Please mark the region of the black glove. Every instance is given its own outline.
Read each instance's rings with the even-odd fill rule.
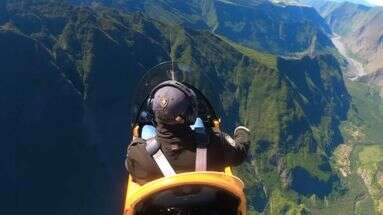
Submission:
[[[244,144],[245,145],[249,145],[250,143],[250,130],[247,128],[243,126],[239,126],[235,129],[234,134],[234,138],[236,143]]]

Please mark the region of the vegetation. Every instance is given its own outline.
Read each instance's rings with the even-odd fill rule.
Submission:
[[[352,107],[349,113],[349,119],[344,125],[344,130],[346,130],[347,138],[352,140],[356,142],[367,143],[380,143],[383,138],[383,134],[381,131],[383,124],[383,103],[379,94],[379,89],[374,86],[368,86],[367,84],[355,82],[348,82],[348,88],[350,92],[353,96],[353,100]]]
[[[270,68],[272,68],[276,69],[277,63],[277,57],[274,55],[260,52],[231,41],[223,37],[220,37],[230,44],[240,52],[245,55],[259,62],[261,62]]]
[[[348,116],[348,120],[343,123],[342,128],[346,143],[342,148],[348,148],[345,150],[339,149],[334,157],[336,163],[335,166],[342,174],[349,190],[347,196],[356,195],[355,200],[350,199],[349,202],[355,209],[355,213],[360,214],[372,214],[376,212],[380,214],[383,212],[381,208],[382,202],[382,192],[383,187],[380,182],[382,175],[382,139],[381,128],[383,120],[382,116],[383,112],[382,106],[383,102],[376,87],[357,82],[348,82],[347,84],[349,91],[352,96],[352,104]]]
[[[360,163],[361,161],[360,167],[369,169],[372,172],[376,172],[378,169],[378,163],[383,160],[383,144],[381,145],[373,145],[365,147],[363,147],[361,151],[359,153],[359,157]]]
[[[138,0],[116,1],[101,0],[97,1],[79,0],[73,0],[79,4],[89,4],[89,2],[95,2],[132,12],[133,11],[140,11],[151,18],[165,22],[182,25],[188,28],[209,30],[209,31],[227,38],[241,45],[264,52],[280,55],[288,55],[306,52],[311,48],[316,53],[328,53],[333,47],[332,43],[326,35],[331,32],[325,22],[315,10],[307,7],[293,6],[285,7],[273,4],[266,0],[239,1],[225,0],[227,1],[213,0],[176,1],[154,0]]]
[[[250,210],[257,213],[304,214],[308,212],[325,208],[344,194],[344,187],[329,164],[331,155],[336,146],[343,142],[339,127],[341,120],[345,119],[349,106],[349,98],[336,58],[329,54],[306,56],[301,58],[287,59],[253,50],[260,44],[265,44],[261,49],[276,53],[289,53],[306,49],[314,33],[323,47],[329,47],[323,29],[313,26],[316,21],[322,23],[313,9],[302,19],[306,26],[299,36],[299,40],[290,37],[290,31],[301,29],[301,18],[296,18],[295,7],[284,9],[278,6],[258,2],[250,7],[239,22],[229,23],[232,18],[222,14],[207,13],[208,21],[199,25],[201,16],[192,16],[176,4],[166,5],[164,0],[155,8],[147,9],[148,4],[131,1],[134,9],[161,13],[166,20],[150,18],[147,13],[117,11],[113,8],[74,6],[61,1],[13,2],[8,5],[9,18],[0,31],[1,57],[8,65],[0,71],[6,81],[3,90],[8,116],[21,116],[15,121],[7,121],[8,126],[22,129],[18,133],[25,144],[17,145],[18,153],[22,153],[22,166],[35,178],[23,188],[27,193],[18,200],[28,203],[17,212],[24,213],[34,211],[55,211],[59,214],[121,214],[122,188],[126,182],[126,173],[123,166],[124,152],[129,141],[131,99],[139,79],[147,69],[172,57],[196,70],[206,73],[218,95],[212,102],[224,120],[225,129],[231,131],[237,123],[246,124],[253,132],[252,136],[251,155],[248,161],[236,170],[246,183]],[[74,192],[57,199],[53,198],[57,184],[64,184]],[[72,163],[65,165],[66,157],[60,157],[60,162],[45,154],[61,152],[74,153]],[[242,10],[244,5],[215,1],[219,12],[229,9]],[[269,31],[269,21],[282,24],[284,30],[280,38],[267,39],[272,35],[278,35],[273,28]],[[246,38],[247,32],[236,34],[244,23],[254,27],[254,37]],[[252,13],[264,10],[271,14],[276,14],[275,20],[269,20],[264,13]],[[43,172],[50,172],[54,176],[54,183],[42,183],[49,181]],[[79,166],[75,173],[67,166],[74,167],[83,160],[90,162]],[[31,198],[38,191],[46,194],[41,198]],[[252,15],[257,15],[257,23],[248,23]],[[35,157],[41,158],[41,163],[29,163]],[[26,143],[38,143],[40,147],[31,147]],[[301,180],[309,189],[297,186]],[[169,22],[175,17],[183,23]],[[208,31],[202,30],[206,23],[210,26]],[[39,170],[40,175],[33,175],[33,170]],[[258,29],[267,33],[258,36]],[[16,136],[10,143],[18,144]],[[43,159],[51,161],[41,166]],[[319,191],[316,187],[325,188],[326,192]],[[50,205],[46,209],[39,201]],[[23,86],[22,91],[14,86]],[[194,24],[187,26],[183,21]],[[84,195],[74,195],[79,191]],[[47,149],[42,153],[39,148]],[[223,23],[216,21],[224,19]]]

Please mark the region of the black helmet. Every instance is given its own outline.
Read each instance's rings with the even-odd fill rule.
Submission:
[[[181,83],[176,81],[166,81],[156,86],[151,92],[148,102],[148,105],[155,117],[157,123],[170,124],[177,124],[176,117],[179,116],[184,119],[186,124],[193,124],[196,119],[198,110],[197,109],[197,102],[196,95],[192,89]]]

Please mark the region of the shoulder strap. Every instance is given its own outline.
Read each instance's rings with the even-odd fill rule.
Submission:
[[[196,147],[196,154],[195,167],[195,171],[206,171],[207,169],[207,148],[209,141],[209,140],[208,136],[204,127],[195,127],[194,130],[195,135],[197,144]]]
[[[153,137],[146,140],[146,150],[148,153],[154,160],[160,169],[163,175],[165,176],[169,176],[176,175],[176,173],[165,156],[160,148],[160,144],[157,141],[155,137]]]

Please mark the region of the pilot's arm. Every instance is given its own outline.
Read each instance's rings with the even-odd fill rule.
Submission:
[[[125,161],[125,165],[127,169],[136,183],[143,184],[150,181],[161,177],[161,173],[157,167],[154,161],[149,155],[145,148],[146,141],[140,138],[136,138],[136,139],[132,141],[127,150],[127,156]]]
[[[233,138],[229,135],[221,131],[215,134],[220,136],[221,147],[223,147],[223,154],[226,165],[233,166],[240,165],[247,157],[248,152],[250,144],[250,131],[247,127],[240,126],[235,129]]]

